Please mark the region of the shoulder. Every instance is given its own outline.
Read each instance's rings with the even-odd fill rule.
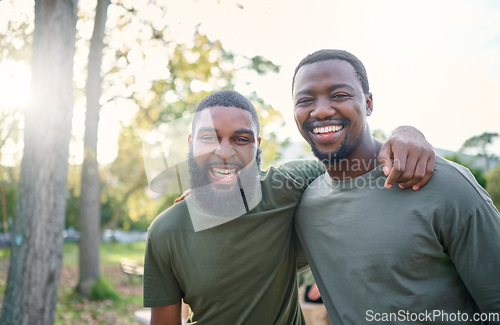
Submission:
[[[151,237],[161,236],[167,232],[171,232],[180,230],[184,228],[192,228],[191,220],[189,214],[188,208],[185,200],[173,205],[169,208],[158,215],[153,221],[150,226],[148,230],[148,235]]]
[[[471,200],[481,202],[491,202],[491,199],[486,190],[479,185],[469,169],[459,164],[447,160],[438,156],[436,158],[436,163],[435,172],[428,185],[435,186],[445,194],[455,200],[465,200],[465,202],[470,202]]]
[[[262,181],[277,180],[287,180],[298,185],[306,186],[319,176],[325,172],[325,169],[322,163],[316,160],[292,160],[276,166],[271,166],[266,170],[261,172],[261,177]]]

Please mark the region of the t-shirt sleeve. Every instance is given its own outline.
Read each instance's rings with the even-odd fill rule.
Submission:
[[[171,260],[170,251],[163,241],[157,244],[149,231],[148,235],[145,254],[144,269],[143,300],[144,307],[154,307],[165,306],[175,304],[180,302],[183,296],[179,283],[173,271]]]
[[[293,232],[293,241],[296,260],[296,267],[299,272],[306,271],[309,267],[309,265],[304,249],[303,249],[297,234],[295,230]]]
[[[483,313],[494,312],[500,312],[500,218],[500,214],[490,201],[485,201],[475,212],[460,228],[452,239],[448,249],[450,256],[467,288]]]
[[[304,191],[316,178],[325,173],[325,169],[322,163],[317,160],[293,160],[283,164],[278,167],[278,170],[284,174],[290,181],[294,183],[297,188],[302,188]]]

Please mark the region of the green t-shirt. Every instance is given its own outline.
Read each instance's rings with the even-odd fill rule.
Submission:
[[[304,194],[295,219],[296,229],[333,324],[411,324],[422,323],[471,324],[476,312],[494,313],[500,317],[500,217],[487,193],[479,186],[470,172],[461,166],[446,161],[437,156],[434,175],[425,187],[416,192],[409,190],[402,190],[395,186],[388,190],[384,188],[385,177],[380,166],[370,172],[359,177],[343,181],[332,180],[326,173],[311,184]]]
[[[304,190],[316,177],[324,173],[324,168],[318,161],[293,161],[261,173],[262,200],[256,207],[246,214],[228,222],[202,231],[194,232],[186,201],[178,203],[157,217],[149,228],[145,258],[144,291],[144,306],[151,307],[177,304],[182,298],[190,306],[194,314],[193,320],[202,325],[270,324],[295,325],[305,324],[298,300],[296,274],[296,260],[293,242],[293,214]]]

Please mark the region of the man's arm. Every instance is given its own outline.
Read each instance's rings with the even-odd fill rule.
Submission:
[[[181,302],[177,303],[177,304],[151,308],[151,318],[150,325],[181,325]]]
[[[413,188],[413,190],[417,190],[426,185],[434,172],[435,160],[435,153],[432,147],[426,140],[423,134],[415,128],[410,126],[401,126],[396,129],[388,140],[383,145],[378,156],[378,160],[383,169],[386,176],[388,176],[385,183],[385,188],[390,188],[394,183],[399,182],[399,188]],[[390,161],[392,156],[394,164]]]

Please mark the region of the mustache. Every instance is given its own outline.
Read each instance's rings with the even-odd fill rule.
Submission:
[[[242,162],[238,160],[234,160],[234,159],[224,161],[223,159],[211,159],[211,160],[207,162],[202,165],[199,165],[195,162],[201,169],[208,169],[214,166],[222,166],[226,165],[229,166],[236,167],[239,169],[243,169],[246,165]]]
[[[202,166],[203,168],[208,169],[212,167],[213,166],[218,166],[225,165],[234,166],[238,168],[238,169],[242,169],[246,166],[243,164],[238,162],[232,161],[211,161],[209,162],[208,162]]]
[[[338,118],[328,117],[324,119],[312,118],[310,118],[302,124],[304,130],[305,129],[312,129],[316,127],[323,127],[325,126],[334,124],[335,125],[347,125],[349,122],[349,120],[345,118]]]

